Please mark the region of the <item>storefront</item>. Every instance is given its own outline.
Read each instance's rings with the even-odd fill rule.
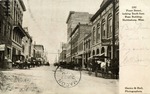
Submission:
[[[12,64],[11,66],[11,57],[12,59],[11,54],[11,47],[5,44],[1,44],[0,47],[0,68],[11,68]]]
[[[1,44],[0,47],[0,68],[4,67],[3,66],[4,60],[4,54],[5,48],[5,44]]]

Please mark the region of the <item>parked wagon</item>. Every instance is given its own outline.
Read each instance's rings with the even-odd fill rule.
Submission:
[[[103,56],[96,55],[95,56],[91,56],[89,59],[88,66],[89,75],[90,74],[93,72],[95,73],[95,76],[98,76],[98,73],[100,73],[102,77],[106,77],[108,73],[108,62],[105,62],[104,58],[105,59],[109,60],[109,57],[102,55]]]
[[[22,55],[14,55],[13,54],[12,59],[13,64],[12,65],[13,67],[23,69],[25,66],[25,57]]]

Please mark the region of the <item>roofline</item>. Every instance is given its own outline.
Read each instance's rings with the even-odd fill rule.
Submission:
[[[113,0],[109,0],[101,7],[100,7],[98,11],[94,14],[90,20],[93,21],[94,21],[99,14],[110,4],[114,1]]]
[[[25,10],[26,12],[26,8],[24,2],[21,0],[19,0],[19,2],[24,12]]]
[[[76,12],[74,11],[70,11],[67,19],[66,23],[68,23],[70,16],[74,13]]]
[[[74,11],[70,11],[68,17],[66,21],[67,24],[69,20],[71,15],[75,13],[87,13],[90,15],[91,15],[93,14],[89,14],[90,13],[88,12],[84,12]]]
[[[80,22],[79,22],[74,29],[70,36],[71,38],[72,36],[75,32],[77,29],[78,28],[81,26],[88,26],[86,25],[91,26],[93,25],[87,24],[80,24]]]

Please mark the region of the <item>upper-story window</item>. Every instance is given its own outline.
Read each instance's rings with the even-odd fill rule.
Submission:
[[[100,39],[100,23],[97,24],[97,26],[96,37],[96,41],[97,43]]]
[[[0,19],[0,33],[2,33],[2,21]]]
[[[96,32],[95,31],[95,27],[93,27],[93,44],[95,44],[95,38]]]
[[[8,38],[11,39],[11,27],[12,26],[8,25]]]
[[[119,12],[117,10],[115,18],[115,29],[116,33],[118,33],[119,25]]]
[[[107,18],[107,38],[111,37],[112,33],[112,14],[109,14]]]
[[[102,38],[105,38],[106,34],[105,29],[105,19],[103,19],[101,23],[101,32],[102,36],[101,34]]]

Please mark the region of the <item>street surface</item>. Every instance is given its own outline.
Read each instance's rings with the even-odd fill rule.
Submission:
[[[44,66],[35,68],[27,69],[15,69],[11,71],[1,71],[0,74],[0,94],[118,94],[118,80],[114,79],[106,79],[98,77],[94,77],[93,75],[89,76],[86,71],[82,71],[81,73],[82,73],[80,82],[75,86],[71,88],[65,88],[60,86],[56,81],[54,77],[54,72],[56,68],[56,67],[52,66]],[[71,71],[73,70],[68,70]]]

